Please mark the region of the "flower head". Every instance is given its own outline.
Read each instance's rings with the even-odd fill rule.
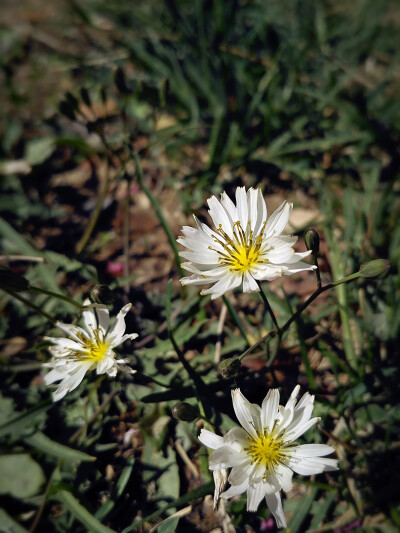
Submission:
[[[215,298],[243,284],[243,292],[254,292],[260,290],[257,281],[268,280],[306,270],[312,270],[317,267],[300,261],[312,252],[295,253],[293,247],[298,237],[280,236],[288,221],[293,205],[285,201],[267,220],[267,208],[260,189],[251,188],[246,192],[245,187],[238,187],[236,191],[236,206],[224,191],[220,201],[214,196],[208,199],[209,212],[216,229],[214,231],[194,217],[197,228],[186,226],[182,228],[183,237],[178,238],[178,242],[190,250],[181,252],[181,256],[189,261],[181,266],[193,274],[180,280],[183,285],[200,285],[212,283],[211,287],[202,291],[202,294],[211,294]]]
[[[130,373],[136,372],[126,366],[127,361],[123,359],[116,359],[114,348],[129,339],[134,339],[139,335],[135,334],[125,334],[125,316],[131,307],[131,303],[126,305],[119,312],[113,325],[110,328],[109,312],[105,305],[92,304],[86,299],[82,315],[85,329],[75,325],[58,322],[56,324],[63,332],[67,334],[68,338],[45,338],[53,343],[49,350],[53,356],[53,361],[44,365],[53,369],[45,377],[45,384],[49,385],[57,381],[61,381],[57,389],[53,394],[53,400],[57,401],[64,397],[67,393],[75,389],[82,381],[87,371],[96,369],[97,374],[107,374],[114,377],[118,369]]]
[[[226,499],[247,492],[247,511],[256,511],[263,497],[276,520],[278,527],[287,527],[280,496],[280,490],[290,491],[292,487],[292,478],[293,472],[303,475],[310,475],[337,469],[338,460],[324,457],[334,451],[332,447],[322,444],[296,444],[295,440],[316,423],[320,418],[311,418],[315,398],[306,392],[296,405],[300,386],[296,386],[285,406],[279,406],[279,392],[276,388],[269,391],[261,406],[248,402],[239,389],[232,391],[233,408],[242,428],[238,427],[231,429],[223,438],[202,428],[199,439],[204,445],[214,450],[209,459],[209,468],[213,471],[232,467],[228,479],[231,487],[220,495]]]

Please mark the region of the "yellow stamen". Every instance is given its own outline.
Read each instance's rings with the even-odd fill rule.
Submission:
[[[268,433],[264,432],[264,434],[260,434],[255,438],[249,438],[250,444],[244,449],[251,458],[252,463],[258,463],[264,466],[266,471],[269,473],[273,472],[276,466],[280,463],[284,462],[285,456],[284,448],[285,444],[282,438],[274,436],[274,433]]]
[[[266,221],[263,225],[259,234],[255,239],[249,222],[246,232],[241,226],[240,222],[238,221],[233,224],[233,239],[230,238],[220,225],[218,229],[219,234],[223,237],[223,241],[215,236],[213,238],[219,245],[223,247],[224,252],[211,247],[208,248],[217,252],[219,256],[219,264],[227,266],[233,272],[241,273],[242,274],[258,264],[268,263],[268,258],[261,259],[261,255],[260,251],[262,243],[264,230],[266,226]]]
[[[95,340],[88,339],[79,333],[78,336],[84,345],[84,350],[74,352],[75,358],[82,360],[90,360],[97,363],[101,361],[106,355],[109,349],[109,344],[106,342],[104,342],[103,334],[101,330],[97,329],[94,332]]]

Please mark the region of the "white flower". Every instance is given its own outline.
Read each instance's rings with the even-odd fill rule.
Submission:
[[[113,349],[127,340],[137,338],[137,333],[125,334],[125,316],[131,307],[131,303],[126,305],[119,312],[113,325],[109,328],[109,313],[106,305],[91,304],[89,300],[85,300],[82,315],[86,330],[73,324],[55,323],[69,338],[55,338],[45,337],[54,344],[49,349],[53,356],[53,361],[42,366],[53,368],[45,377],[45,384],[49,385],[57,381],[61,381],[57,389],[53,394],[53,400],[57,401],[64,397],[67,393],[75,389],[82,381],[87,371],[96,369],[97,374],[107,374],[114,377],[118,369],[130,373],[136,372],[126,366],[127,361],[123,359],[116,359],[116,355]]]
[[[203,290],[201,294],[211,294],[213,299],[238,286],[243,283],[243,292],[254,292],[260,290],[256,281],[271,280],[283,275],[289,275],[300,271],[316,269],[315,265],[310,265],[300,260],[312,252],[295,253],[293,247],[298,237],[280,236],[288,221],[294,204],[285,202],[267,219],[267,208],[260,189],[251,188],[246,192],[245,187],[238,187],[236,191],[236,206],[224,191],[221,195],[221,202],[214,196],[208,199],[209,213],[217,231],[212,230],[193,216],[198,229],[187,226],[182,227],[183,236],[176,240],[190,250],[181,252],[181,256],[189,261],[181,265],[193,275],[180,279],[182,285],[200,285],[213,283],[213,287]]]
[[[337,469],[338,460],[323,457],[335,451],[332,447],[322,444],[296,444],[295,440],[317,422],[319,418],[311,418],[315,396],[305,393],[296,406],[296,400],[300,387],[296,386],[285,406],[279,406],[279,390],[270,389],[261,406],[248,402],[239,389],[232,391],[233,408],[237,417],[243,428],[233,428],[223,438],[202,428],[199,439],[204,445],[214,450],[209,459],[209,468],[213,471],[232,467],[228,479],[231,487],[220,495],[226,499],[247,491],[247,511],[256,511],[261,501],[265,497],[267,505],[274,516],[279,527],[287,527],[280,496],[280,490],[290,491],[292,487],[292,478],[293,472],[303,475],[310,475]]]

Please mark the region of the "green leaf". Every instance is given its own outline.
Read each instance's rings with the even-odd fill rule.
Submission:
[[[102,524],[86,508],[81,505],[71,492],[62,490],[53,495],[51,498],[61,502],[69,510],[73,516],[85,526],[93,533],[115,533],[115,531]]]
[[[27,454],[15,454],[11,455],[5,455],[0,457],[0,494],[9,494],[20,499],[28,498],[37,494],[45,480],[44,474],[40,466]]]
[[[80,462],[92,462],[96,460],[96,457],[88,455],[84,452],[68,447],[52,440],[41,432],[37,432],[32,435],[23,439],[25,443],[37,449],[46,454],[62,459]]]
[[[176,531],[176,527],[178,523],[180,518],[178,517],[172,517],[165,520],[164,520],[162,524],[155,530],[159,532],[160,533],[173,533]]]
[[[34,139],[28,143],[25,155],[25,159],[32,165],[42,164],[53,152],[55,148],[55,143],[53,138],[42,138],[38,139]]]
[[[288,525],[291,533],[296,533],[303,530],[300,529],[303,523],[306,518],[311,506],[315,499],[318,491],[318,487],[310,487],[307,493],[298,504],[294,513]]]
[[[15,418],[0,426],[0,438],[4,436],[9,434],[13,434],[13,436],[29,432],[34,425],[38,423],[38,418],[42,417],[47,410],[53,405],[50,399],[48,399],[38,404],[32,408],[27,411],[26,413],[20,414]]]

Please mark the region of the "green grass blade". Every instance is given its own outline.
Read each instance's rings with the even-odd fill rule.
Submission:
[[[22,431],[26,431],[27,428],[32,425],[35,420],[49,409],[52,405],[52,401],[49,399],[38,404],[29,410],[25,413],[21,414],[13,419],[4,424],[0,428],[0,438],[6,435],[11,434],[17,434]]]
[[[52,498],[60,502],[70,511],[73,516],[93,533],[115,533],[115,531],[102,524],[97,518],[78,502],[71,492],[62,490],[55,494]]]
[[[69,447],[54,441],[49,438],[44,434],[40,432],[37,432],[32,435],[23,439],[25,443],[34,448],[39,450],[44,453],[62,459],[80,462],[92,462],[96,460],[96,457],[90,455],[84,452]]]

